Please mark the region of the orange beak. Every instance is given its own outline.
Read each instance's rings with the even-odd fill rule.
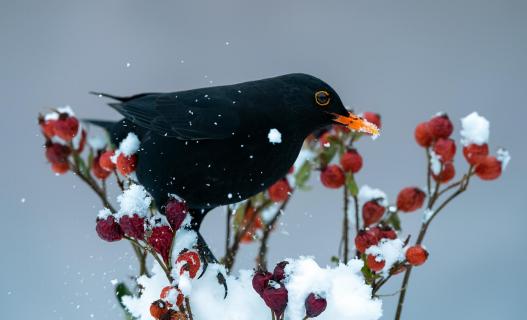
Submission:
[[[335,117],[334,121],[345,126],[350,129],[354,131],[370,134],[375,138],[379,136],[380,132],[377,126],[361,117],[360,117],[350,112],[348,116],[343,116],[338,114],[332,113]]]

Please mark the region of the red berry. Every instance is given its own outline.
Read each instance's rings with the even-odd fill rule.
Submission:
[[[431,145],[433,141],[433,137],[430,132],[428,128],[428,123],[426,122],[422,122],[417,125],[414,132],[414,136],[416,141],[420,146],[425,147],[425,148],[430,146]]]
[[[385,262],[384,260],[378,261],[376,256],[370,254],[370,255],[367,256],[367,260],[366,263],[369,269],[375,272],[381,271],[384,267],[385,266]]]
[[[55,120],[44,120],[42,117],[41,119],[40,117],[39,122],[42,132],[46,138],[51,139],[55,134],[54,132]]]
[[[397,197],[397,207],[400,211],[405,212],[411,212],[416,210],[422,207],[424,202],[425,196],[426,196],[425,192],[420,189],[416,187],[409,187],[402,189],[399,193]]]
[[[365,226],[368,226],[377,222],[381,219],[385,212],[386,208],[378,203],[377,201],[373,200],[372,200],[365,203],[362,208],[362,214]]]
[[[52,163],[52,171],[56,173],[57,174],[62,174],[66,173],[69,169],[69,163],[67,162],[59,162],[55,163]]]
[[[188,211],[188,207],[185,201],[183,201],[176,199],[172,199],[168,201],[165,209],[165,213],[168,221],[173,230],[176,231],[180,228],[183,222],[187,215]]]
[[[362,167],[363,163],[363,161],[362,156],[358,153],[356,149],[351,149],[343,154],[340,159],[340,163],[344,171],[349,172],[355,173],[359,172]]]
[[[441,172],[437,175],[434,174],[432,175],[434,179],[435,180],[441,183],[446,183],[452,179],[455,175],[455,168],[452,162],[446,162],[448,163],[444,163]]]
[[[54,122],[54,128],[53,130],[54,134],[65,141],[71,141],[76,135],[78,131],[79,127],[79,122],[77,118],[68,115],[68,114],[63,113],[59,115],[59,119]]]
[[[144,239],[145,231],[145,218],[141,217],[136,214],[131,215],[133,216],[126,215],[122,216],[119,221],[120,226],[124,233],[126,235],[130,237],[142,240]]]
[[[104,169],[100,166],[100,162],[99,160],[100,156],[96,156],[93,160],[91,168],[92,174],[97,178],[103,180],[107,178],[111,173],[111,172]]]
[[[486,144],[478,145],[474,144],[470,144],[470,145],[464,147],[463,150],[463,154],[467,162],[471,165],[476,165],[483,161],[486,156],[488,155],[489,151],[488,145]]]
[[[355,244],[356,248],[359,252],[364,253],[370,246],[377,245],[379,241],[379,239],[376,235],[372,230],[360,230],[358,234],[356,235],[355,240]]]
[[[260,295],[262,295],[265,288],[267,288],[269,282],[272,278],[273,276],[274,275],[269,272],[259,271],[254,274],[252,281],[252,285],[255,291]]]
[[[156,319],[160,319],[164,314],[168,312],[169,308],[167,303],[165,301],[161,300],[156,300],[151,304],[150,309],[150,314]]]
[[[267,306],[279,317],[282,315],[286,308],[288,301],[288,291],[283,285],[278,288],[270,287],[265,288],[262,294],[262,297]]]
[[[327,307],[327,303],[326,299],[317,295],[313,293],[310,293],[306,299],[305,302],[306,316],[310,318],[312,318],[316,317],[322,313],[326,308]]]
[[[449,118],[446,114],[442,114],[434,117],[428,121],[428,129],[431,135],[434,139],[445,138],[449,138],[453,131],[453,125]]]
[[[113,157],[114,153],[113,149],[102,153],[99,158],[99,163],[100,167],[108,171],[112,171],[115,169],[115,165],[112,161],[111,158]]]
[[[419,266],[423,264],[424,264],[427,259],[428,255],[428,253],[422,246],[418,245],[409,248],[406,252],[406,259],[411,265],[415,266]]]
[[[369,122],[375,124],[380,130],[381,126],[381,118],[380,114],[371,112],[364,112],[363,114],[363,118],[365,119]]]
[[[340,167],[336,165],[330,165],[321,171],[321,176],[320,176],[322,184],[328,188],[334,188],[332,189],[340,188],[345,182],[345,177],[344,173]]]
[[[380,234],[379,238],[382,239],[388,239],[393,240],[397,238],[397,234],[395,230],[388,226],[383,226],[379,228],[380,232]]]
[[[123,232],[120,226],[117,222],[114,217],[111,215],[104,219],[98,219],[96,223],[96,231],[100,238],[106,241],[111,242],[117,241],[121,240],[123,236]]]
[[[288,263],[287,261],[282,261],[276,265],[273,271],[273,280],[277,282],[281,282],[284,278],[285,280],[285,268]]]
[[[440,158],[441,162],[445,163],[453,160],[456,150],[456,145],[454,140],[450,139],[446,139],[440,138],[435,142],[433,150]]]
[[[174,234],[169,226],[160,226],[153,228],[151,234],[148,239],[148,243],[153,247],[155,251],[159,253],[163,258],[165,262],[168,262],[171,246]]]
[[[82,153],[86,144],[87,137],[87,133],[86,130],[82,129],[81,132],[81,137],[78,146],[76,150],[78,153]]]
[[[57,143],[53,143],[50,142],[46,143],[46,148],[45,155],[47,159],[50,163],[62,163],[67,162],[67,159],[71,152],[71,149],[67,146]]]
[[[500,161],[496,157],[492,156],[487,156],[475,167],[475,172],[478,177],[483,180],[492,180],[497,179],[501,175],[502,169],[502,165]]]
[[[126,176],[135,171],[137,162],[137,157],[135,154],[130,156],[126,156],[122,153],[118,156],[117,160],[117,164],[116,166],[118,170],[122,175]]]
[[[196,252],[192,251],[188,251],[181,253],[176,260],[176,264],[181,263],[183,264],[180,270],[180,275],[181,275],[186,271],[188,271],[190,278],[194,278],[197,274],[200,268],[201,264],[201,262],[199,256]]]
[[[169,294],[171,290],[177,290],[178,293],[176,299],[175,303],[178,307],[179,306],[183,303],[184,299],[184,295],[182,293],[179,289],[172,286],[167,286],[163,288],[160,294],[160,299],[164,300],[165,302],[168,298]],[[172,305],[171,303],[167,302],[168,306],[171,307]]]
[[[276,202],[282,202],[288,199],[289,196],[292,190],[287,180],[285,179],[280,179],[268,189],[269,198],[273,201]]]

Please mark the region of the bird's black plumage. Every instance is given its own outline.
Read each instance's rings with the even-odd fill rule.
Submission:
[[[170,194],[174,194],[184,199],[191,208],[208,210],[221,205],[238,202],[264,190],[285,175],[296,159],[306,136],[317,129],[331,124],[335,114],[347,116],[347,112],[335,91],[329,85],[317,78],[306,74],[291,74],[278,77],[232,85],[213,87],[170,93],[148,93],[125,98],[109,96],[119,101],[109,104],[126,118],[114,124],[109,130],[116,144],[130,132],[136,133],[141,141],[136,172],[138,180],[152,195],[160,207],[166,203]],[[271,143],[268,138],[270,129],[277,129],[281,134],[282,143]],[[329,104],[317,102],[316,92],[325,92],[329,98]]]

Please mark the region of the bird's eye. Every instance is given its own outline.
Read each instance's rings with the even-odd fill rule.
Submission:
[[[326,106],[330,103],[331,97],[330,99],[330,95],[327,91],[321,90],[322,91],[318,91],[315,93],[315,97],[316,103],[320,106]]]

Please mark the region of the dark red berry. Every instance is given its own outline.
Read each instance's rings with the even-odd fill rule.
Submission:
[[[144,239],[145,231],[145,218],[141,217],[136,214],[131,215],[133,216],[126,215],[122,216],[119,221],[122,230],[123,230],[124,234],[130,237],[142,240]]]
[[[173,230],[177,231],[181,226],[188,213],[188,207],[185,201],[176,199],[172,199],[168,201],[165,210],[166,216],[169,223]]]
[[[368,226],[377,222],[382,218],[385,212],[386,208],[378,203],[376,200],[372,200],[365,203],[364,204],[362,208],[362,214],[364,222],[364,226]]]
[[[164,314],[168,312],[168,305],[165,301],[161,300],[156,300],[151,304],[150,309],[150,314],[156,319],[160,319]]]
[[[428,129],[431,135],[434,139],[445,138],[445,139],[449,138],[453,131],[453,125],[449,118],[446,114],[442,114],[434,117],[428,121]]]
[[[306,316],[310,318],[312,318],[316,317],[322,313],[326,309],[327,305],[327,300],[324,298],[317,295],[313,293],[310,293],[306,299],[305,302]]]
[[[456,145],[454,140],[450,139],[439,138],[436,142],[435,142],[433,150],[440,158],[441,162],[445,163],[446,162],[452,161],[455,155],[456,149]]]
[[[449,163],[444,163],[441,172],[437,175],[434,174],[432,175],[435,181],[442,183],[446,183],[452,179],[455,175],[455,168],[452,162],[447,162]]]
[[[463,154],[466,160],[469,164],[474,166],[477,165],[485,159],[489,152],[489,149],[487,144],[478,145],[474,144],[470,144],[470,145],[464,147],[463,150]]]
[[[53,164],[54,163],[62,163],[67,162],[68,157],[71,153],[71,149],[67,146],[58,143],[54,143],[48,142],[50,143],[46,143],[46,150],[45,155],[48,161]]]
[[[388,239],[393,240],[397,238],[397,234],[395,230],[388,226],[383,226],[379,228],[380,232],[380,239]]]
[[[277,282],[281,282],[284,278],[285,280],[285,268],[288,263],[287,261],[281,261],[283,262],[279,262],[275,267],[273,273],[273,280]]]
[[[286,288],[282,284],[279,288],[269,287],[265,288],[263,292],[262,297],[267,306],[279,317],[282,315],[286,308],[288,301],[288,292]]]
[[[121,240],[123,236],[123,232],[120,226],[117,222],[114,217],[111,215],[104,219],[98,219],[96,223],[96,231],[100,238],[106,241],[111,242]]]
[[[399,211],[406,212],[411,212],[416,210],[422,207],[426,196],[425,192],[420,189],[416,187],[409,187],[402,189],[399,193],[397,197],[397,207]]]
[[[355,240],[355,244],[356,248],[359,252],[364,253],[370,246],[377,245],[379,241],[379,239],[376,235],[372,230],[360,230],[358,234],[356,235]]]
[[[269,272],[268,272],[259,271],[254,274],[252,281],[252,285],[255,291],[260,295],[262,295],[265,288],[267,288],[269,281],[273,278],[273,274]]]
[[[282,202],[288,199],[289,196],[292,190],[287,180],[285,179],[280,179],[268,189],[269,198],[273,201],[276,202]]]
[[[320,176],[322,184],[328,188],[334,188],[332,189],[340,188],[345,182],[345,177],[344,173],[340,167],[336,165],[330,165],[321,171],[321,175]]]
[[[163,258],[165,262],[168,262],[170,250],[174,234],[170,226],[159,226],[153,228],[151,234],[148,239],[148,243],[153,247],[155,251],[159,253]]]
[[[355,173],[359,172],[362,167],[363,163],[363,161],[362,156],[358,153],[356,149],[351,149],[343,154],[340,159],[340,163],[344,171],[349,172]]]
[[[500,161],[496,157],[492,156],[487,156],[475,167],[475,172],[478,177],[483,180],[492,180],[497,179],[501,175],[502,169],[502,165]]]
[[[67,114],[60,114],[59,119],[54,122],[54,128],[53,130],[54,134],[65,141],[71,141],[76,135],[78,131],[79,127],[79,123],[78,119]]]
[[[182,266],[180,270],[180,275],[184,274],[183,273],[188,271],[190,278],[194,278],[197,274],[200,268],[201,264],[201,262],[198,253],[194,251],[188,251],[181,253],[176,260],[176,264],[182,263]]]

